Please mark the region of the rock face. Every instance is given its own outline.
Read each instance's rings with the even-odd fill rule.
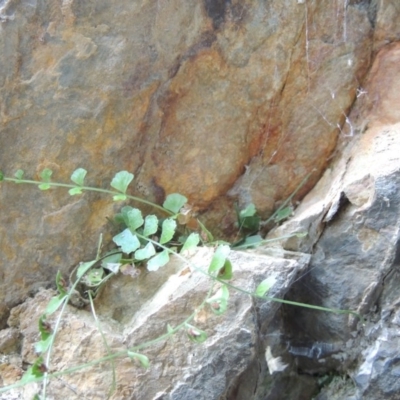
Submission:
[[[357,331],[356,321],[351,317],[317,313],[304,309],[287,308],[284,329],[289,335],[289,350],[296,359],[297,365],[303,372],[323,375],[331,371],[345,371],[354,381],[335,381],[322,392],[318,399],[354,398],[371,399],[397,398],[399,391],[397,369],[399,334],[398,305],[400,222],[400,116],[399,109],[400,47],[397,43],[386,47],[378,53],[364,86],[365,93],[350,115],[351,120],[360,119],[366,121],[365,131],[346,145],[314,190],[309,193],[291,221],[277,229],[271,236],[278,236],[294,230],[304,229],[311,233],[303,242],[288,241],[284,246],[294,250],[311,251],[312,255],[308,273],[295,284],[288,295],[290,299],[332,308],[351,309],[368,316],[366,324]],[[343,386],[337,395],[338,386]]]
[[[399,298],[400,220],[400,84],[400,9],[396,1],[210,1],[128,1],[115,4],[101,0],[49,2],[10,0],[0,3],[0,168],[9,177],[18,167],[26,170],[27,177],[36,177],[45,166],[52,169],[57,179],[66,181],[77,166],[88,169],[90,184],[107,188],[114,173],[122,169],[136,173],[132,192],[158,202],[173,191],[184,194],[209,228],[229,238],[234,233],[234,201],[243,206],[253,202],[264,217],[293,192],[308,173],[315,171],[298,193],[299,200],[315,185],[297,209],[294,217],[268,234],[270,239],[301,230],[307,237],[286,239],[255,254],[233,254],[236,286],[253,290],[258,282],[273,272],[278,280],[270,295],[337,309],[350,309],[365,316],[363,323],[353,316],[254,302],[232,290],[229,313],[219,319],[204,310],[194,321],[211,336],[204,345],[194,345],[179,336],[148,348],[153,365],[146,373],[127,358],[118,363],[115,399],[307,399],[398,399]],[[53,292],[44,290],[16,308],[25,298],[51,286],[58,269],[66,275],[79,261],[93,257],[100,231],[108,239],[112,230],[104,221],[118,209],[110,200],[93,193],[71,198],[61,191],[40,192],[30,186],[1,183],[0,189],[0,320],[1,384],[12,384],[34,358],[32,344],[38,340],[36,322]],[[134,282],[120,276],[102,292],[97,309],[111,347],[120,350],[155,337],[183,320],[204,299],[208,280],[172,263],[156,275],[149,274]],[[54,368],[62,369],[106,354],[94,321],[86,311],[70,308],[60,333]],[[112,378],[108,363],[52,383],[48,389],[64,398],[105,398]],[[4,398],[31,398],[36,386],[3,394]],[[212,254],[205,249],[199,266]]]
[[[146,371],[126,356],[115,361],[117,388],[110,398],[115,399],[217,399],[235,392],[243,391],[243,387],[237,387],[238,377],[260,358],[265,365],[264,352],[260,352],[258,329],[269,324],[279,308],[279,303],[261,301],[255,304],[250,296],[232,290],[227,313],[221,316],[215,316],[208,307],[199,309],[207,295],[211,282],[208,277],[175,260],[168,265],[161,275],[166,279],[158,289],[153,273],[142,275],[139,282],[120,275],[102,294],[96,303],[97,312],[101,316],[101,325],[109,347],[115,352],[152,340],[166,333],[167,324],[174,327],[183,322],[197,308],[198,312],[190,323],[207,332],[209,339],[202,345],[190,342],[182,330],[167,341],[163,340],[139,350],[151,359],[151,367]],[[89,311],[79,310],[69,307],[60,326],[56,347],[53,353],[54,370],[87,362],[89,354],[92,361],[107,355],[102,338]],[[299,255],[295,258],[273,257],[262,255],[233,252],[230,257],[235,271],[234,278],[230,283],[245,290],[254,291],[258,284],[267,277],[274,277],[276,282],[271,289],[270,295],[282,298],[293,282],[307,265],[310,257]],[[63,376],[61,381],[52,381],[47,392],[51,398],[78,398],[105,399],[112,383],[111,365],[102,363],[78,373]],[[19,344],[23,361],[33,363],[36,358],[32,345],[38,340],[36,323],[54,292],[44,290],[33,299],[13,309],[8,321],[10,333],[18,329],[21,334]],[[206,271],[214,251],[202,248],[189,262]],[[8,374],[2,373],[3,384],[7,384],[22,372],[18,367],[22,362],[21,358],[3,368]],[[25,399],[32,398],[37,389],[36,384],[31,384],[21,390],[8,393],[9,396],[20,396]],[[124,325],[120,324],[115,318],[121,312],[117,294],[123,281]],[[139,290],[151,295],[149,299],[138,305]],[[258,381],[254,379],[246,384],[248,390],[253,390]]]
[[[238,201],[242,207],[252,201],[264,216],[270,214],[276,203],[288,197],[309,172],[316,171],[298,194],[303,195],[313,186],[327,164],[362,80],[369,66],[372,52],[374,27],[381,21],[380,42],[389,37],[382,28],[390,19],[395,26],[396,2],[388,9],[377,11],[375,2],[312,1],[270,1],[252,0],[212,1],[152,0],[120,2],[118,7],[108,1],[42,1],[6,0],[0,5],[0,91],[0,145],[1,169],[9,176],[21,167],[29,177],[36,177],[45,166],[54,170],[54,179],[67,181],[73,170],[81,166],[89,171],[88,184],[107,187],[115,171],[126,170],[135,173],[134,192],[159,203],[168,193],[179,192],[187,196],[209,227],[221,236],[234,236],[235,215],[233,202]],[[0,213],[0,227],[2,263],[0,269],[3,276],[0,303],[10,307],[41,286],[48,285],[57,269],[68,270],[79,261],[93,255],[98,236],[105,224],[105,216],[114,213],[109,201],[92,194],[70,199],[61,191],[52,191],[44,195],[33,188],[2,185],[0,196],[8,211]]]

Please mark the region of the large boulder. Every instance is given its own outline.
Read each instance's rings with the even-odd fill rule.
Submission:
[[[256,301],[232,290],[228,314],[218,318],[209,312],[199,313],[194,322],[209,333],[209,340],[200,346],[184,341],[182,335],[148,348],[153,365],[147,373],[125,358],[117,365],[118,386],[114,398],[173,399],[200,398],[255,399],[360,399],[374,400],[398,398],[399,288],[400,164],[399,63],[400,11],[396,1],[208,1],[164,1],[120,2],[118,6],[102,0],[50,2],[7,0],[0,4],[0,167],[7,177],[20,167],[35,178],[45,166],[52,169],[56,179],[67,181],[71,172],[80,165],[89,171],[88,183],[107,188],[115,171],[128,170],[136,174],[131,192],[160,203],[168,193],[177,191],[187,196],[194,210],[219,237],[235,237],[235,202],[241,207],[253,202],[264,218],[296,189],[308,173],[315,171],[293,199],[293,206],[309,191],[291,219],[269,233],[270,239],[301,231],[309,235],[277,241],[254,254],[232,253],[236,286],[252,291],[261,280],[272,274],[278,279],[270,295],[336,309],[348,309],[365,316],[362,321],[353,314],[331,313]],[[1,384],[13,383],[35,358],[32,345],[38,338],[36,323],[51,295],[57,269],[66,276],[79,261],[94,257],[99,234],[103,232],[105,244],[113,233],[105,221],[119,209],[110,199],[92,192],[71,199],[61,189],[40,193],[36,188],[2,182],[0,193],[0,320]],[[111,347],[120,350],[147,341],[180,322],[200,303],[210,280],[183,265],[172,263],[156,273],[147,273],[134,280],[120,275],[108,284],[97,300],[98,314]],[[69,307],[59,334],[52,368],[61,369],[107,354],[95,322],[87,311]],[[83,373],[52,381],[49,389],[66,396],[103,398],[110,387],[111,371],[105,364]],[[32,397],[36,386],[4,394],[4,399]],[[213,251],[203,248],[198,265],[205,266]]]
[[[350,309],[368,317],[362,326],[354,316],[315,312],[304,309],[286,308],[285,331],[289,345],[283,353],[291,352],[302,372],[322,375],[332,373],[351,376],[353,380],[336,381],[323,390],[320,399],[360,398],[370,400],[397,398],[399,389],[397,367],[399,336],[398,267],[399,263],[400,221],[400,45],[396,43],[385,47],[377,55],[364,85],[364,92],[350,115],[351,120],[365,121],[365,129],[347,143],[343,142],[338,149],[339,154],[318,184],[306,197],[296,212],[295,217],[269,234],[271,238],[283,235],[294,230],[304,230],[310,233],[306,239],[290,239],[282,244],[288,249],[312,252],[309,270],[292,288],[288,295],[289,299],[337,309]],[[338,385],[347,389],[338,392]]]
[[[258,365],[266,368],[265,354],[258,333],[260,328],[264,330],[275,317],[280,307],[280,303],[267,301],[253,301],[250,295],[231,289],[227,313],[220,316],[215,315],[204,301],[213,286],[213,294],[221,287],[195,268],[206,271],[213,254],[213,249],[202,248],[189,259],[189,266],[178,259],[173,259],[160,274],[153,273],[143,274],[137,279],[121,275],[114,278],[94,303],[104,337],[102,337],[97,324],[89,310],[81,310],[68,306],[61,322],[49,367],[51,371],[60,371],[100,359],[108,355],[105,339],[111,352],[123,352],[114,362],[117,384],[111,399],[215,399],[256,390],[257,375],[245,383],[241,378],[242,374]],[[8,321],[9,327],[0,338],[0,350],[10,355],[0,365],[0,374],[3,386],[12,383],[23,374],[22,363],[34,363],[37,358],[33,344],[38,341],[37,320],[43,313],[54,292],[48,290],[39,292],[36,297],[14,308]],[[268,277],[276,281],[268,294],[278,298],[284,297],[291,284],[308,265],[309,256],[282,252],[280,257],[232,252],[229,257],[233,265],[234,277],[229,283],[246,291],[253,292],[260,283]],[[113,376],[111,363],[97,362],[90,368],[81,369],[63,376],[62,380],[52,379],[47,391],[48,396],[55,399],[68,398],[83,398],[100,399],[105,398],[112,388]],[[154,340],[167,334],[167,326],[177,327],[186,320],[197,329],[205,331],[209,337],[203,344],[190,342],[183,328],[168,339]],[[37,383],[1,394],[1,399],[22,398],[31,399],[40,387]],[[128,348],[149,356],[150,367],[146,370],[126,356]],[[54,327],[55,318],[46,320]],[[14,356],[19,347],[21,356]],[[15,340],[4,340],[7,335]],[[193,319],[187,319],[194,313]]]
[[[218,236],[233,237],[235,233],[234,201],[242,207],[253,201],[261,215],[268,216],[280,200],[287,198],[310,171],[315,171],[297,195],[302,197],[315,183],[323,171],[335,147],[338,135],[349,123],[346,117],[370,63],[377,12],[370,2],[350,2],[340,5],[328,0],[313,2],[245,0],[219,1],[170,0],[120,1],[118,5],[106,0],[49,2],[6,0],[0,5],[0,149],[1,169],[9,176],[22,167],[28,177],[35,178],[44,167],[54,170],[54,179],[68,181],[73,170],[81,166],[89,171],[88,184],[107,187],[115,171],[127,170],[136,174],[132,192],[161,203],[167,193],[179,192],[187,196],[204,221]],[[70,270],[78,261],[94,254],[99,233],[105,229],[106,217],[114,212],[109,200],[93,194],[71,199],[62,191],[51,191],[44,195],[32,187],[1,185],[0,196],[1,275],[0,303],[10,307],[52,280],[55,270]],[[387,37],[381,29],[379,38]]]

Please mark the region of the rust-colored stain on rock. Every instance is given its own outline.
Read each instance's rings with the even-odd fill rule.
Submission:
[[[385,37],[394,38],[386,24],[394,29],[398,16],[385,14],[389,7],[386,3],[374,18],[368,10],[367,2],[349,2],[345,11],[336,1],[326,0],[293,4],[290,8],[282,2],[185,2],[181,0],[135,2],[122,0],[117,8],[111,1],[98,0],[94,2],[38,2],[28,7],[20,2],[13,3],[15,18],[10,21],[6,7],[0,11],[3,23],[0,33],[0,136],[1,168],[9,176],[21,167],[29,178],[36,176],[43,167],[54,167],[54,179],[68,182],[71,174],[78,166],[88,170],[86,184],[108,188],[116,171],[127,170],[136,175],[128,191],[158,202],[173,191],[184,194],[217,236],[229,236],[233,231],[235,216],[233,205],[237,201],[241,207],[253,202],[264,217],[270,215],[277,204],[286,198],[313,169],[317,170],[299,193],[298,199],[315,183],[329,161],[339,136],[349,126],[346,117],[355,100],[372,56],[374,29],[379,33],[380,47]],[[0,201],[10,207],[8,214],[0,213],[0,237],[7,237],[0,270],[8,283],[12,278],[7,266],[12,260],[15,271],[23,270],[29,258],[44,282],[52,282],[52,261],[59,253],[65,270],[92,254],[102,224],[94,222],[96,216],[106,225],[104,214],[109,213],[109,204],[86,194],[81,202],[68,198],[66,191],[54,190],[47,192],[29,191],[29,202],[19,198],[28,193],[20,185],[14,190],[0,190]],[[7,295],[14,304],[22,294],[36,285],[37,275],[26,278],[19,290],[0,289],[0,303]],[[73,217],[60,213],[60,219],[44,227],[45,216],[63,209],[73,203]],[[23,215],[26,226],[10,223],[8,215]],[[88,223],[90,246],[80,246]],[[70,243],[58,230],[60,226],[71,236]],[[385,87],[389,88],[389,78],[379,75]],[[51,240],[50,250],[40,244]]]
[[[157,167],[157,173],[155,177],[157,184],[163,187],[166,193],[183,192],[195,205],[204,206],[227,191],[241,173],[244,164],[249,158],[249,146],[246,142],[246,126],[248,122],[243,110],[240,106],[240,98],[234,98],[235,86],[228,77],[230,72],[228,67],[216,50],[205,50],[184,65],[170,85],[166,99],[162,106],[164,115],[158,140],[152,154],[152,159]],[[243,130],[233,129],[234,125],[242,126]]]

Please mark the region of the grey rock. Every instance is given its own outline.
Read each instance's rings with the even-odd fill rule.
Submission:
[[[230,288],[229,308],[223,316],[216,316],[207,308],[201,309],[190,323],[207,332],[209,337],[202,345],[189,342],[184,332],[179,332],[167,341],[164,340],[139,350],[151,359],[151,368],[145,371],[124,357],[115,362],[118,386],[112,398],[161,399],[215,399],[223,397],[241,388],[241,375],[253,365],[265,365],[265,349],[258,335],[259,329],[269,325],[279,310],[281,303],[270,301],[253,301],[251,297]],[[213,253],[211,249],[202,248],[190,260],[190,268],[179,260],[175,259],[165,268],[169,275],[159,288],[151,288],[154,272],[143,277],[140,282],[125,276],[126,285],[132,290],[125,290],[125,314],[131,317],[122,324],[110,317],[121,304],[114,304],[112,294],[118,292],[121,281],[110,281],[109,292],[104,292],[97,300],[96,309],[110,348],[121,351],[165,334],[168,324],[174,327],[183,322],[202,302],[210,289],[210,279],[193,267],[207,269]],[[273,257],[242,252],[232,252],[229,257],[234,267],[234,278],[229,283],[244,290],[253,291],[262,280],[272,275],[277,279],[269,295],[282,299],[293,281],[307,266],[308,257],[300,254],[298,259]],[[60,329],[53,354],[52,368],[57,370],[71,363],[77,365],[88,361],[88,352],[93,360],[105,355],[104,345],[93,319],[88,311],[80,310],[69,306]],[[109,364],[103,364],[101,368],[80,371],[78,375],[65,375],[62,382],[54,380],[48,388],[49,397],[71,396],[68,386],[74,387],[76,392],[95,398],[103,396],[109,391],[112,373]],[[9,326],[18,326],[23,338],[21,356],[26,363],[36,359],[32,347],[37,338],[35,321],[40,316],[53,293],[48,291],[41,291],[35,298],[13,309],[9,322]],[[139,308],[133,299],[148,291],[153,294],[143,298],[143,302]],[[31,396],[35,387],[21,389],[24,396]],[[248,386],[248,391],[254,391],[258,380],[253,378]],[[48,320],[53,323],[54,317]]]
[[[294,284],[287,298],[307,303],[323,305],[330,308],[355,310],[367,319],[362,323],[352,315],[338,315],[330,313],[318,313],[305,309],[299,310],[287,307],[285,320],[282,324],[289,346],[276,354],[282,356],[286,350],[295,357],[296,364],[303,372],[322,375],[332,373],[351,376],[353,382],[339,379],[325,386],[317,398],[341,399],[345,398],[370,399],[398,398],[398,309],[400,217],[400,164],[399,115],[386,105],[375,101],[381,89],[397,98],[395,86],[392,91],[376,85],[378,79],[390,70],[397,77],[400,71],[394,61],[397,57],[398,45],[380,52],[365,85],[369,97],[352,111],[368,119],[370,124],[365,132],[343,147],[340,154],[317,186],[305,199],[296,212],[294,218],[276,229],[270,236],[275,237],[293,231],[310,228],[308,238],[282,241],[283,246],[292,250],[301,249],[312,253],[309,269],[299,281]],[[324,355],[323,349],[334,350],[331,354]],[[338,384],[343,390],[338,391]]]

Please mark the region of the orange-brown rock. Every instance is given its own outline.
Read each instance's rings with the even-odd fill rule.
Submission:
[[[131,191],[161,203],[166,194],[177,191],[187,196],[211,229],[220,236],[233,237],[235,220],[234,201],[243,206],[252,201],[263,216],[269,215],[278,202],[287,198],[310,171],[316,171],[298,194],[299,199],[315,184],[334,151],[338,135],[347,127],[357,128],[347,117],[369,67],[374,46],[394,39],[396,32],[384,29],[389,19],[394,27],[400,11],[395,0],[380,6],[369,2],[335,0],[309,1],[276,1],[240,0],[222,1],[168,0],[121,1],[118,5],[102,0],[93,1],[33,2],[6,0],[0,7],[0,169],[10,176],[19,168],[25,169],[28,177],[36,177],[43,167],[53,168],[55,180],[66,180],[78,166],[88,170],[88,183],[106,187],[117,170],[129,170],[136,175]],[[59,268],[65,272],[82,260],[94,255],[98,237],[114,207],[98,195],[86,194],[81,198],[70,198],[61,190],[42,193],[31,187],[2,184],[0,192],[1,281],[0,302],[10,307],[41,286],[48,286]]]

